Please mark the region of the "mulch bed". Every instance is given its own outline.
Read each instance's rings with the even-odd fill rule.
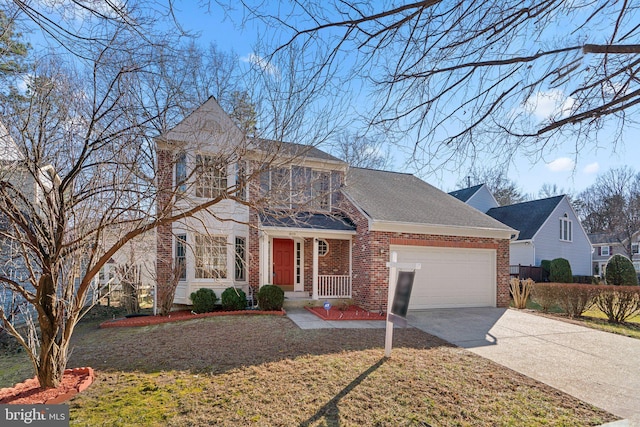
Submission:
[[[332,306],[327,312],[323,306],[311,307],[304,307],[309,311],[324,320],[365,320],[363,321],[372,320],[386,320],[386,314],[377,312],[369,312],[355,305],[351,305],[346,307],[336,307]]]
[[[278,311],[244,310],[236,311],[219,311],[195,314],[188,310],[173,311],[168,316],[139,316],[124,318],[119,318],[103,322],[98,326],[101,328],[126,327],[133,327],[146,326],[172,322],[219,316],[240,315],[270,315],[283,316],[287,313],[284,310]]]
[[[65,370],[62,380],[57,388],[41,389],[37,377],[29,379],[10,388],[4,388],[0,389],[0,404],[59,404],[68,401],[77,394],[85,390],[91,385],[95,378],[94,372],[92,368],[85,367]]]

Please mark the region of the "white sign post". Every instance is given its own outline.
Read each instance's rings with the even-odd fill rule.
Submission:
[[[391,252],[390,261],[386,264],[389,269],[389,285],[388,290],[387,313],[386,327],[385,346],[385,357],[390,357],[391,353],[393,336],[393,329],[394,325],[392,320],[399,317],[390,312],[392,307],[395,294],[398,277],[398,270],[411,270],[413,271],[421,269],[421,263],[397,263],[397,252]]]

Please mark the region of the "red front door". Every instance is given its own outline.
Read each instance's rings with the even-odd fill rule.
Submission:
[[[273,239],[273,271],[274,275],[273,280],[273,284],[278,285],[294,285],[294,244],[293,240],[287,239]]]

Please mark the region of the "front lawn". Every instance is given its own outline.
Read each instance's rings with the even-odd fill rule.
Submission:
[[[71,425],[94,425],[207,426],[211,425],[302,426],[383,426],[414,425],[418,426],[539,425],[585,426],[606,423],[615,417],[565,394],[415,329],[396,329],[392,358],[383,359],[384,329],[342,329],[300,330],[287,318],[267,316],[246,317],[231,316],[210,318],[138,328],[95,329],[93,324],[79,328],[69,366],[92,366],[98,376],[92,386],[71,401]]]

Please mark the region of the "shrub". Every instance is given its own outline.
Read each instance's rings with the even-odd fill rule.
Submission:
[[[557,298],[558,298],[557,305],[561,307],[571,318],[580,316],[592,306],[596,297],[598,296],[602,287],[596,285],[578,284],[557,284],[558,289]]]
[[[224,310],[243,310],[247,307],[247,302],[246,295],[243,290],[233,287],[229,287],[225,289],[221,295],[221,305]]]
[[[541,260],[540,267],[541,265],[542,271],[542,281],[549,281],[550,269],[551,261],[549,260]]]
[[[551,307],[558,305],[559,293],[558,284],[554,283],[534,283],[531,294],[531,299],[540,306],[543,312],[548,312]]]
[[[575,275],[574,274],[572,283],[587,284],[599,284],[598,280],[595,276],[585,275]]]
[[[564,283],[571,283],[573,279],[570,265],[568,260],[561,258],[557,258],[552,260],[550,264],[550,270],[549,279],[551,282]]]
[[[607,285],[622,286],[638,286],[638,279],[632,262],[626,257],[619,254],[614,254],[609,260],[606,266],[605,274],[605,278]]]
[[[599,295],[595,299],[595,304],[607,317],[609,322],[616,323],[621,323],[636,314],[640,313],[640,287],[636,286],[621,286],[607,285],[605,286],[600,286],[601,290]]]
[[[261,310],[269,311],[274,310],[281,310],[284,302],[284,292],[278,286],[272,285],[266,285],[261,287],[258,293],[258,304]]]
[[[522,309],[526,308],[526,304],[530,294],[532,288],[534,283],[532,279],[520,280],[517,278],[511,278],[510,285],[510,289],[512,297],[514,302],[514,306],[519,309]]]
[[[190,296],[193,306],[192,310],[197,313],[204,313],[214,311],[216,303],[218,299],[213,290],[206,288],[201,288],[195,292],[191,293]]]

